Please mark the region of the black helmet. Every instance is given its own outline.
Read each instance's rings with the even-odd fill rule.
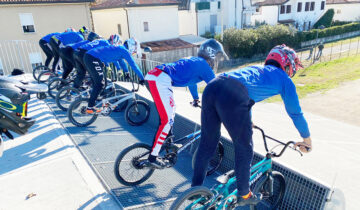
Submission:
[[[227,60],[229,58],[228,57],[223,48],[222,44],[214,39],[210,39],[201,44],[201,45],[198,52],[198,57],[201,57],[205,59],[213,69],[215,62],[222,58]]]
[[[18,116],[16,116],[16,114],[12,112],[8,112],[1,108],[0,109],[0,128],[9,130],[21,135],[25,134],[28,130],[35,122],[36,121],[30,118],[23,118],[23,119]]]
[[[91,42],[95,40],[100,38],[100,36],[94,32],[90,32],[87,38],[87,40]]]

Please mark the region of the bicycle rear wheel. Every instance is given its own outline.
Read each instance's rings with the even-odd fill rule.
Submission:
[[[33,69],[33,76],[36,81],[37,81],[39,76],[42,72],[49,71],[51,70],[46,66],[42,65],[40,66],[38,66]]]
[[[213,196],[213,193],[207,188],[203,186],[197,186],[189,189],[181,194],[173,203],[170,208],[170,210],[174,210],[195,209],[207,209],[207,208],[210,204],[209,202]]]
[[[214,173],[219,167],[220,166],[223,159],[224,153],[224,147],[222,143],[220,141],[217,147],[215,154],[211,160],[210,160],[208,168],[207,173],[206,175],[208,176]],[[195,163],[195,159],[197,151],[197,149],[193,156],[192,161],[192,167],[194,168]]]
[[[55,98],[56,103],[59,108],[64,111],[67,111],[71,103],[75,101],[77,99],[81,97],[80,95],[80,91],[77,89],[73,87],[69,86],[65,86],[58,91]]]
[[[285,192],[286,185],[284,177],[280,172],[274,171],[273,170],[268,176],[264,182],[260,182],[255,185],[253,192],[255,194],[260,193],[264,196],[263,197],[262,201],[258,204],[257,203],[256,208],[262,208],[274,210],[278,208],[278,207],[282,202]]]
[[[125,113],[125,118],[130,125],[137,126],[141,125],[147,121],[150,115],[150,108],[148,104],[144,101],[138,100],[136,101],[135,101],[126,108]]]
[[[141,165],[142,162],[147,160],[151,150],[151,146],[143,143],[138,143],[126,148],[120,153],[116,159],[115,164],[114,170],[115,176],[120,183],[127,186],[134,186],[142,183],[149,179],[153,173],[154,169],[148,166]]]
[[[97,119],[98,115],[97,113],[90,114],[86,113],[86,109],[88,104],[88,100],[90,99],[84,98],[78,98],[78,99],[71,103],[67,112],[67,115],[71,123],[78,127],[85,127],[91,124]]]
[[[49,96],[55,99],[57,92],[58,94],[59,89],[63,88],[60,86],[62,86],[61,81],[63,84],[66,83],[66,80],[60,79],[62,78],[55,77],[51,79],[50,80],[48,84],[48,92]]]

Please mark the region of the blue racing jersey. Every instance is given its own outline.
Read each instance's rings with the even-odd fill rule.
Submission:
[[[280,94],[285,105],[286,110],[300,134],[304,139],[310,136],[308,125],[304,117],[300,106],[298,97],[296,92],[296,88],[290,77],[281,69],[270,65],[262,66],[251,66],[236,70],[236,71],[220,74],[234,78],[238,80],[247,88],[249,97],[256,102],[261,101],[272,96]]]
[[[108,46],[111,44],[107,41],[109,40],[102,39],[99,39],[95,40],[79,47],[79,49],[84,50],[89,50],[99,47]]]
[[[207,83],[214,79],[215,75],[213,71],[207,62],[203,58],[197,57],[191,57],[187,58],[184,58],[172,63],[163,64],[156,67],[156,68],[160,69],[168,74],[172,80],[172,85],[176,87],[183,87],[188,86],[191,93],[194,99],[199,99],[197,87],[197,83],[204,81]]]
[[[128,69],[123,59],[125,59],[135,73],[136,73],[140,80],[144,80],[144,76],[127,49],[125,47],[121,46],[117,46],[109,45],[110,46],[99,47],[88,51],[87,54],[89,54],[96,58],[97,58],[106,64],[113,63],[116,65],[117,62],[119,62],[122,69],[127,73]]]
[[[47,42],[48,44],[50,41],[51,37],[55,35],[59,35],[61,33],[56,32],[55,33],[51,33],[41,38],[43,40]]]
[[[87,44],[88,43],[90,42],[88,40],[84,40],[76,43],[70,44],[67,45],[70,47],[74,50],[75,50],[82,46],[83,45]]]
[[[53,38],[56,40],[60,41],[63,45],[66,45],[79,42],[84,40],[84,38],[80,32],[63,32],[65,33],[61,33],[52,37]]]

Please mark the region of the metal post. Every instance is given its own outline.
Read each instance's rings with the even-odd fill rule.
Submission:
[[[339,58],[341,58],[342,51],[342,47],[343,41],[341,41],[340,53]]]
[[[330,58],[330,62],[332,57],[333,45],[335,43],[332,43],[331,47]]]
[[[351,44],[351,38],[350,41],[349,45],[348,58],[350,56]]]
[[[360,38],[358,38],[357,48],[356,55],[358,54],[359,46],[360,42]]]
[[[18,56],[20,60],[22,68],[23,71],[24,69],[24,64],[21,54],[19,44],[19,40],[16,40],[16,43],[15,41],[16,45]]]

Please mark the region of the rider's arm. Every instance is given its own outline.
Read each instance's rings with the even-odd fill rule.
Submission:
[[[133,58],[131,56],[129,52],[124,48],[124,50],[122,52],[122,58],[125,59],[130,66],[131,68],[136,74],[139,78],[140,80],[144,80],[144,77],[141,71],[138,66],[135,62]]]
[[[119,60],[118,62],[114,62],[119,66],[119,68],[117,67],[119,70],[122,69],[124,73],[129,72],[127,64],[125,63],[123,59]],[[121,65],[121,69],[120,67]]]
[[[195,100],[199,99],[197,87],[197,84],[193,84],[195,85],[190,85],[188,86],[191,94],[194,100]]]
[[[301,137],[306,138],[310,137],[310,133],[309,130],[308,125],[303,115],[303,113],[300,106],[298,96],[296,92],[296,88],[294,84],[291,79],[287,77],[284,81],[282,90],[281,95],[282,98],[284,102],[286,110],[288,114],[292,120],[295,126],[299,132],[301,136]]]

